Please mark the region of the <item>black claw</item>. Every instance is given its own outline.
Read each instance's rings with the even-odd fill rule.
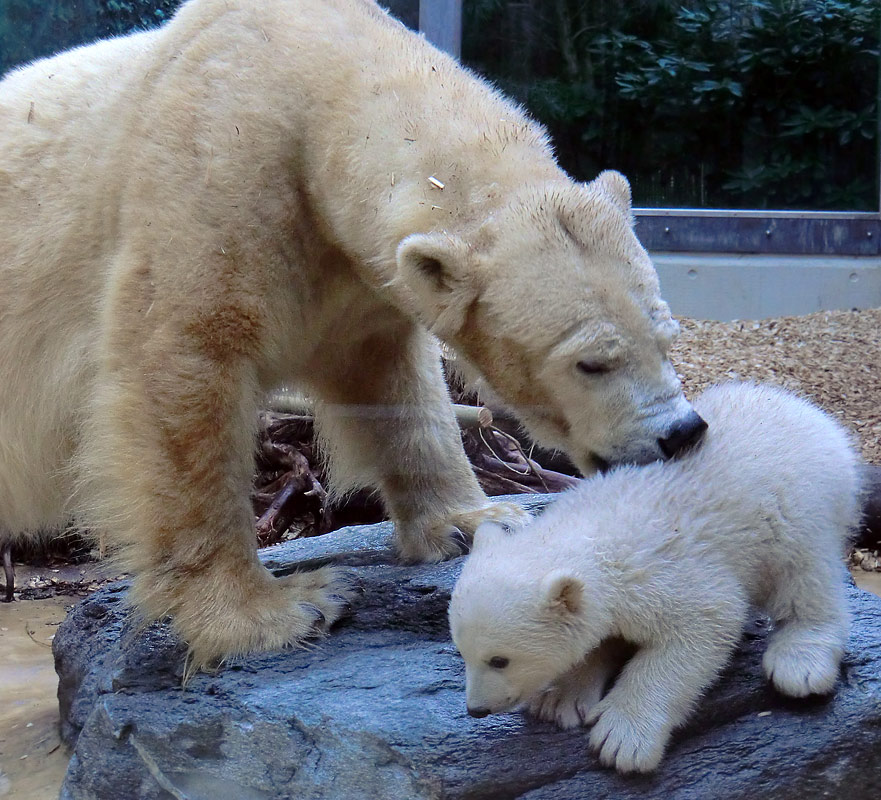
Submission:
[[[471,539],[459,529],[455,529],[450,538],[459,548],[462,554],[467,554],[471,548]]]
[[[340,585],[342,589],[353,594],[363,594],[365,590],[363,583],[354,574],[348,573],[343,573],[337,577],[339,577],[338,585]]]
[[[352,607],[352,600],[344,595],[334,594],[328,599],[340,608],[341,613],[347,613],[351,611]]]
[[[320,629],[326,626],[326,617],[323,611],[319,607],[309,603],[305,603],[301,605],[307,613],[311,613],[314,617],[312,625],[315,628]]]

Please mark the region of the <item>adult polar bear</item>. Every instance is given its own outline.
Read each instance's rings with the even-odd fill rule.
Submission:
[[[255,407],[262,392],[285,383],[302,384],[319,402],[319,424],[342,487],[364,482],[378,486],[396,524],[398,549],[409,560],[437,560],[458,551],[457,530],[468,538],[481,519],[514,511],[490,506],[463,456],[431,332],[451,345],[542,441],[567,451],[581,467],[667,456],[700,435],[703,425],[684,398],[666,353],[675,330],[650,261],[633,234],[628,184],[614,172],[580,186],[558,169],[543,130],[507,101],[366,0],[191,0],[166,27],[74,50],[14,72],[0,84],[0,522],[3,541],[61,525],[73,515],[118,546],[135,576],[131,596],[147,619],[171,614],[197,666],[230,653],[277,647],[309,634],[316,618],[333,621],[341,605],[333,574],[323,571],[274,579],[256,560],[249,495]]]

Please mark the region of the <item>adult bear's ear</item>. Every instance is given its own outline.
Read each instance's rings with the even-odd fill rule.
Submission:
[[[562,569],[552,571],[543,577],[541,584],[541,590],[546,608],[555,617],[565,619],[578,614],[584,609],[584,584],[578,577]]]
[[[612,170],[606,170],[599,174],[589,185],[603,194],[617,206],[628,219],[632,219],[632,198],[631,187],[626,177],[619,172]]]
[[[477,295],[472,253],[467,243],[457,237],[443,233],[413,234],[401,241],[396,252],[397,272],[394,283],[407,289],[417,303],[417,312],[422,320],[433,332],[442,337],[454,334],[462,327],[468,308]]]

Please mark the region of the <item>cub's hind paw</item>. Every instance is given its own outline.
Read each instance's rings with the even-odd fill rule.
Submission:
[[[813,694],[828,694],[833,690],[838,676],[840,657],[839,653],[821,645],[812,646],[805,644],[775,647],[773,641],[763,659],[763,666],[767,676],[780,693],[793,697],[803,697]]]

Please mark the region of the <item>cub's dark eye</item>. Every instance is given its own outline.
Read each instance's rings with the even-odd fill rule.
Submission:
[[[488,662],[489,666],[495,669],[503,669],[507,667],[509,663],[509,659],[506,657],[499,656],[495,656],[490,658]]]
[[[582,360],[577,363],[577,368],[581,373],[592,376],[606,374],[612,370],[611,364],[589,360],[585,360]]]

